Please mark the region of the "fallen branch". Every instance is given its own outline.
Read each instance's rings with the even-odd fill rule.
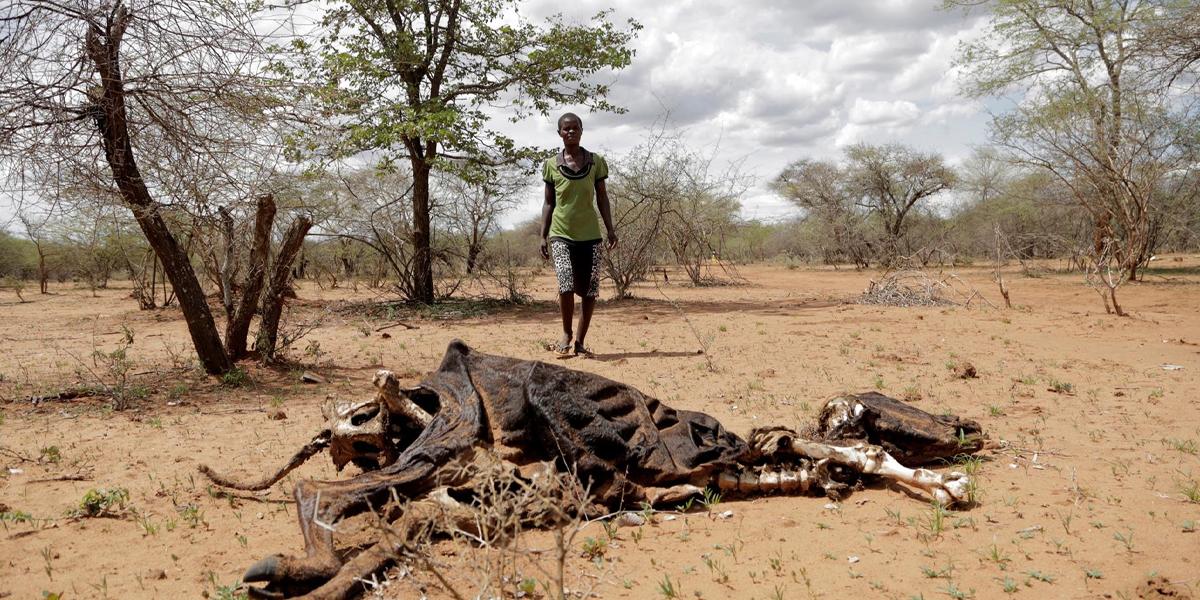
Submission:
[[[385,330],[401,326],[408,330],[417,329],[420,327],[403,322],[397,322],[392,324],[383,326],[376,329],[375,328],[375,332],[381,332]]]
[[[14,450],[13,450],[0,446],[0,456],[6,456],[22,462],[37,463],[37,460],[29,456]]]
[[[704,357],[709,372],[716,372],[716,368],[713,362],[710,354],[708,345],[695,326],[679,304],[667,295],[656,282],[655,287],[659,292],[678,313],[688,326],[701,347],[701,352]]]
[[[51,401],[63,401],[89,397],[104,396],[111,395],[110,391],[94,387],[85,387],[81,388],[72,388],[55,393],[38,396],[29,396],[25,400],[35,405]]]
[[[92,478],[90,474],[75,473],[77,474],[64,475],[46,478],[32,479],[27,483],[57,482],[60,481],[90,481]]]

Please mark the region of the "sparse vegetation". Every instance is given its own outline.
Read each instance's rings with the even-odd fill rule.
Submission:
[[[112,517],[119,516],[124,512],[130,497],[127,488],[116,487],[114,488],[94,488],[87,491],[79,503],[77,508],[68,512],[70,516],[79,518],[98,517]]]

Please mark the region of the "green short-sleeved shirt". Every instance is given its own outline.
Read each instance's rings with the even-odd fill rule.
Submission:
[[[549,236],[563,238],[574,241],[601,240],[602,234],[595,202],[596,183],[608,177],[608,168],[603,156],[584,150],[584,164],[580,171],[573,171],[565,165],[562,151],[545,161],[543,168],[543,180],[555,188],[555,204]]]

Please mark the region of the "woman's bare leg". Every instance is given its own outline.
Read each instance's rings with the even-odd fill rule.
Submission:
[[[572,329],[572,323],[574,308],[574,293],[570,291],[560,293],[559,300],[562,323],[562,334],[558,348],[569,348],[573,336]]]
[[[581,301],[581,310],[577,327],[576,347],[580,348],[584,347],[585,339],[587,335],[596,302],[596,297],[588,297],[584,296]]]

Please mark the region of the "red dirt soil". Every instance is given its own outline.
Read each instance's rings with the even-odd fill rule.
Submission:
[[[741,268],[746,284],[726,287],[665,286],[673,306],[653,286],[636,289],[639,299],[600,303],[589,341],[596,359],[571,358],[564,363],[631,384],[679,408],[707,411],[741,434],[758,424],[809,424],[823,400],[840,392],[878,390],[935,413],[947,411],[980,421],[998,446],[977,467],[979,503],[939,518],[929,503],[889,486],[870,486],[835,504],[814,496],[730,500],[685,514],[658,514],[651,524],[617,529],[612,540],[599,524],[590,524],[572,541],[565,580],[572,597],[834,598],[995,597],[1057,598],[1190,597],[1200,585],[1200,418],[1195,393],[1200,372],[1200,257],[1169,257],[1119,292],[1128,319],[1105,315],[1099,298],[1076,273],[1025,277],[1012,270],[1005,273],[1016,308],[867,306],[850,303],[878,273],[758,266]],[[0,297],[0,513],[0,598],[41,598],[44,590],[72,598],[219,598],[249,564],[270,553],[303,551],[288,492],[298,478],[338,478],[326,457],[314,459],[265,494],[224,495],[211,489],[195,469],[201,462],[235,475],[259,474],[280,465],[321,426],[320,404],[327,394],[370,395],[373,370],[387,366],[411,382],[435,367],[448,341],[457,337],[486,352],[553,361],[542,345],[557,335],[551,276],[535,279],[535,305],[452,319],[402,313],[412,328],[375,329],[393,322],[326,310],[371,295],[299,284],[299,314],[327,318],[290,354],[303,365],[272,370],[246,363],[247,383],[226,385],[184,366],[193,356],[177,310],[140,312],[121,286],[97,292],[53,287],[51,296]],[[524,578],[535,588],[553,578],[553,533],[535,532],[521,538],[526,551],[506,575],[486,570],[484,554],[467,544],[441,541],[431,551],[433,563],[465,597],[511,597]],[[92,353],[119,348],[124,325],[135,337],[128,353],[132,409],[113,412],[106,398],[30,403],[28,397],[115,378]],[[426,569],[408,563],[389,571],[377,595],[384,598],[453,597]],[[89,489],[126,488],[130,498],[113,518],[70,518]],[[953,270],[995,304],[1002,304],[988,268]],[[298,380],[304,368],[324,375],[328,383],[307,386]],[[369,523],[350,521],[345,528],[369,535]],[[954,376],[967,362],[975,367],[977,378]]]

